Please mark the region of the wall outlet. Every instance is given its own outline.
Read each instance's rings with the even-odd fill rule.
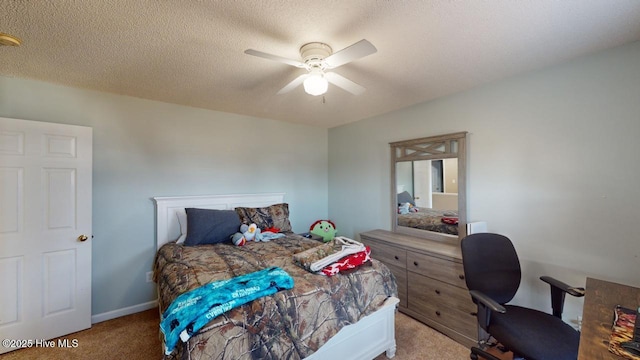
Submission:
[[[148,283],[153,281],[153,273],[154,272],[150,271],[146,273],[146,282]]]

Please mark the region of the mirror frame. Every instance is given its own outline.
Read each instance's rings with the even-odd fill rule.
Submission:
[[[466,187],[467,183],[466,172],[467,159],[466,140],[468,132],[454,133],[388,143],[391,149],[391,195],[392,231],[426,239],[459,245],[461,239],[466,236],[467,213],[466,204]],[[421,160],[438,160],[448,158],[458,158],[458,236],[401,226],[397,226],[397,191],[396,164],[399,162]],[[457,143],[457,146],[452,146],[452,143]],[[445,150],[440,150],[443,146]]]

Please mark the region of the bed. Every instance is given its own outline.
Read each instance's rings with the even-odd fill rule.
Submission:
[[[407,227],[453,235],[458,235],[458,223],[449,223],[443,222],[443,218],[453,219],[458,217],[457,211],[453,210],[446,210],[446,211],[427,208],[419,208],[418,212],[412,212],[397,215],[397,225]]]
[[[279,359],[371,359],[384,352],[391,359],[396,351],[394,321],[397,302],[397,288],[393,276],[387,267],[375,260],[349,272],[330,277],[310,273],[293,263],[291,255],[319,245],[320,242],[289,232],[285,237],[265,242],[250,242],[241,247],[226,243],[213,245],[185,246],[174,243],[181,233],[177,215],[183,208],[219,209],[233,209],[237,207],[262,207],[284,202],[284,193],[264,194],[171,197],[155,197],[157,250],[154,266],[154,278],[157,282],[159,309],[161,314],[177,296],[212,281],[223,280],[272,266],[278,266],[291,275],[296,283],[293,289],[280,291],[273,295],[260,298],[231,310],[212,320],[185,342],[180,342],[166,359]]]

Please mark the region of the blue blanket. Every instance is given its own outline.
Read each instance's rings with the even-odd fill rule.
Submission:
[[[270,295],[282,290],[293,288],[294,284],[293,278],[283,270],[277,267],[271,267],[266,269],[225,280],[213,282],[182,294],[176,298],[162,315],[160,327],[165,339],[165,352],[168,356],[175,347],[179,339],[186,341],[212,319],[236,307],[261,297]]]

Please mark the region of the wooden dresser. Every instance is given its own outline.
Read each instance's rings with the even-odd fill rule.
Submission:
[[[374,230],[360,234],[362,243],[370,246],[372,258],[379,260],[389,267],[397,281],[400,302],[399,307],[400,311],[436,329],[465,346],[476,346],[477,338],[476,306],[472,301],[465,283],[460,247],[383,230]]]

